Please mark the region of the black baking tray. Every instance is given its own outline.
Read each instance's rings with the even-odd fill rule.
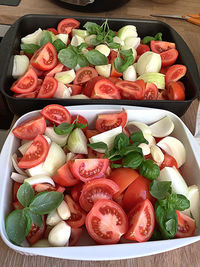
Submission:
[[[130,24],[135,25],[137,29],[138,35],[142,38],[147,35],[154,35],[159,32],[162,32],[164,41],[175,42],[179,53],[177,63],[183,64],[187,66],[187,73],[182,79],[186,88],[186,100],[182,101],[158,100],[120,100],[98,99],[47,99],[17,98],[13,97],[13,92],[9,89],[14,81],[12,77],[13,58],[15,54],[19,53],[20,41],[22,37],[33,32],[39,28],[45,29],[51,27],[56,27],[60,20],[70,16],[31,14],[30,15],[26,15],[17,20],[10,28],[1,42],[0,55],[0,68],[1,72],[0,81],[0,89],[5,98],[12,113],[19,115],[21,115],[33,110],[40,109],[49,104],[55,103],[63,105],[63,106],[96,104],[111,105],[111,104],[150,107],[168,110],[180,116],[184,114],[194,99],[198,97],[199,91],[200,81],[197,66],[194,58],[188,46],[177,32],[167,24],[160,21],[152,20],[135,19],[113,18],[108,18],[108,22],[111,29],[117,31],[123,26]],[[81,22],[81,28],[85,22],[90,21],[100,24],[105,20],[105,18],[99,17],[84,17],[72,16]]]

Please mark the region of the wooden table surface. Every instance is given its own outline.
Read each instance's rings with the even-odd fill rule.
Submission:
[[[86,15],[90,16],[117,17],[153,19],[149,14],[193,14],[200,11],[200,4],[199,0],[178,0],[171,4],[157,4],[149,0],[132,0],[121,8],[107,12],[97,13],[82,13],[62,8],[53,1],[49,0],[22,0],[19,6],[15,7],[0,5],[0,24],[11,24],[18,18],[26,14],[48,14],[69,15]],[[191,245],[168,252],[142,258],[132,259],[119,261],[99,262],[92,262],[65,260],[61,260],[52,258],[37,256],[23,256],[11,250],[0,239],[0,262],[2,267],[25,266],[29,267],[34,266],[40,267],[45,266],[71,266],[69,267],[78,266],[82,267],[85,266],[101,266],[104,264],[110,266],[120,267],[127,266],[139,266],[143,267],[160,266],[164,267],[169,265],[178,267],[189,266],[195,267],[200,265],[200,242],[197,242]],[[200,73],[200,27],[181,20],[167,19],[163,18],[159,20],[166,22],[176,30],[182,37],[190,48],[195,58]],[[182,118],[192,133],[194,133],[195,127],[195,120],[198,106],[198,102],[196,99]]]

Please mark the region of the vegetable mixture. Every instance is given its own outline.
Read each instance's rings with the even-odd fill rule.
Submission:
[[[90,127],[86,118],[79,114],[72,116],[64,106],[52,104],[43,108],[39,115],[14,128],[11,133],[22,141],[12,159],[14,170],[11,174],[13,181],[13,211],[6,217],[5,226],[8,237],[13,244],[22,245],[25,239],[33,246],[72,246],[78,243],[84,229],[97,244],[114,244],[119,242],[121,238],[139,242],[194,236],[196,226],[200,226],[199,207],[199,190],[196,185],[188,186],[182,176],[180,167],[186,162],[186,152],[183,143],[171,135],[174,129],[174,124],[170,117],[166,116],[152,124],[148,125],[140,121],[129,121],[125,108],[118,112],[97,115],[94,128]]]
[[[91,22],[86,22],[80,29],[80,22],[72,18],[67,18],[59,22],[57,28],[39,29],[21,39],[21,48],[20,55],[14,55],[13,76],[16,80],[13,84],[10,89],[14,92],[14,96],[18,98],[73,98],[84,99],[88,98],[97,99],[118,99],[141,100],[185,100],[185,89],[184,85],[180,80],[186,73],[187,67],[181,64],[177,64],[177,60],[179,53],[176,48],[176,44],[162,39],[162,33],[158,33],[154,36],[145,36],[142,40],[138,35],[135,25],[127,25],[123,27],[116,32],[109,28],[109,25],[107,20],[101,25]]]

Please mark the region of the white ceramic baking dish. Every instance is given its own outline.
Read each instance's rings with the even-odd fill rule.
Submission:
[[[171,250],[193,243],[200,240],[200,231],[198,228],[194,237],[169,240],[145,242],[143,243],[123,243],[112,245],[95,245],[87,235],[83,235],[77,247],[59,247],[37,248],[16,246],[9,241],[6,234],[4,221],[11,209],[12,205],[12,181],[10,177],[12,170],[11,156],[17,149],[19,145],[19,140],[10,132],[3,147],[0,158],[0,168],[1,172],[0,187],[0,231],[2,239],[9,247],[22,254],[31,255],[39,255],[58,258],[78,260],[115,260],[133,258],[146,256]],[[129,121],[134,120],[141,121],[145,123],[150,124],[158,120],[167,115],[169,115],[175,124],[175,128],[172,135],[176,137],[183,142],[187,152],[187,158],[185,163],[181,170],[188,185],[196,184],[200,186],[200,157],[199,146],[194,138],[188,129],[178,117],[172,113],[164,110],[129,106],[122,106],[127,110]],[[72,115],[78,113],[86,117],[90,125],[95,122],[96,114],[120,111],[122,107],[117,105],[111,106],[100,106],[91,105],[85,106],[73,106],[67,107]],[[15,127],[26,120],[37,115],[40,111],[34,111],[26,114],[19,118],[13,127]]]

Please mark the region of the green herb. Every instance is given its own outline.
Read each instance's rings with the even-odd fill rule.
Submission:
[[[39,215],[30,211],[31,210],[25,210],[26,214],[27,213],[31,220],[31,223],[33,223],[38,226],[41,227],[43,222],[42,215]]]
[[[112,163],[110,164],[111,168],[120,168],[124,166],[121,164],[116,164]]]
[[[89,63],[95,66],[103,65],[107,65],[108,64],[108,60],[106,56],[99,52],[98,50],[94,49],[92,50],[87,52],[85,55]]]
[[[22,44],[20,45],[21,49],[22,50],[26,53],[28,54],[32,54],[37,50],[41,47],[40,46],[35,44]]]
[[[67,134],[71,132],[74,128],[74,125],[69,123],[62,123],[57,126],[54,125],[54,130],[56,134],[61,135]]]
[[[160,32],[158,33],[153,37],[154,36],[145,36],[142,40],[142,44],[146,44],[151,43],[149,42],[153,40],[154,41],[162,41],[162,33]]]
[[[157,199],[162,199],[166,198],[167,194],[170,193],[171,193],[171,182],[169,181],[159,181],[153,180],[153,181],[150,185],[150,192],[153,197]]]
[[[136,169],[141,165],[144,158],[144,156],[137,152],[133,152],[129,153],[126,157],[125,155],[123,162],[124,167],[135,169]]]
[[[89,63],[87,59],[84,55],[79,55],[78,59],[77,60],[77,64],[81,67],[89,66]]]
[[[124,147],[121,151],[121,152],[124,156],[127,155],[132,152],[137,152],[141,154],[142,156],[143,154],[143,153],[141,148],[134,145],[128,145],[130,146]]]
[[[61,40],[60,39],[56,39],[53,43],[53,45],[55,48],[58,53],[59,51],[66,48],[66,44]]]
[[[40,41],[40,46],[44,46],[45,44],[49,42],[52,43],[52,36],[50,32],[46,30],[44,30],[42,36],[41,40]]]
[[[132,49],[127,49],[129,50],[121,50],[119,51],[119,55],[116,59],[115,57],[114,64],[114,66],[117,71],[122,73],[123,72],[131,65],[133,64],[134,60]]]
[[[98,142],[94,143],[88,144],[88,148],[89,147],[94,150],[97,149],[101,149],[108,150],[108,148],[107,144],[106,144],[103,142]]]
[[[149,240],[149,241],[153,241],[162,240],[163,239],[162,235],[160,231],[156,229],[154,229],[153,233],[150,239]]]
[[[68,46],[67,48],[60,50],[58,54],[58,58],[61,63],[67,67],[71,69],[74,69],[76,67],[77,63],[77,55],[72,48]]]
[[[29,183],[26,182],[20,186],[17,192],[17,198],[22,205],[24,207],[25,207],[29,206],[34,196],[34,191],[32,187],[31,187]]]
[[[108,44],[108,47],[112,49],[118,49],[119,50],[121,46],[119,43],[112,42]]]
[[[148,142],[144,137],[143,133],[141,132],[134,132],[136,133],[132,133],[130,136],[130,138],[134,145],[137,146],[142,143],[144,143],[148,144]]]
[[[122,133],[118,134],[114,140],[114,148],[120,151],[125,147],[129,146],[130,142],[129,143],[129,138],[126,134]]]
[[[183,211],[189,208],[190,206],[190,202],[185,196],[180,194],[173,193],[168,197],[168,201],[172,207],[176,210]]]
[[[152,161],[153,160],[148,159],[144,161],[143,161],[139,167],[139,170],[140,174],[148,179],[152,180],[156,179],[159,175],[160,174],[160,170],[159,166]]]
[[[96,34],[98,34],[100,30],[99,31],[100,26],[98,24],[91,22],[86,22],[83,27],[88,31],[89,35]]]

